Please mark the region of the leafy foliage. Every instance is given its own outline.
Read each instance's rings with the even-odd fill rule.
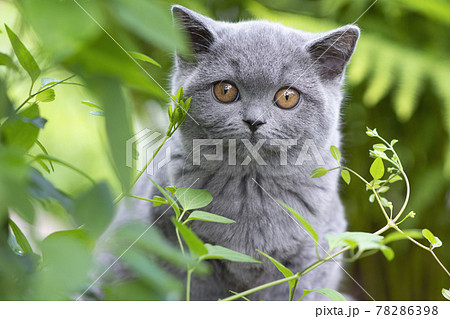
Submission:
[[[0,286],[0,299],[69,299],[92,283],[86,274],[92,269],[92,246],[114,214],[111,193],[122,192],[116,200],[129,195],[135,172],[124,164],[124,149],[121,145],[132,135],[132,116],[148,120],[141,111],[148,102],[165,105],[169,96],[152,80],[165,81],[171,62],[170,52],[176,47],[180,51],[186,50],[181,34],[173,27],[168,3],[138,0],[124,1],[77,1],[111,34],[107,34],[71,1],[46,2],[30,0],[14,1],[20,12],[21,29],[5,27],[0,36],[10,43],[0,51],[0,223],[0,235],[10,245],[0,245]],[[366,124],[375,125],[388,135],[397,136],[404,142],[398,146],[415,187],[411,191],[411,205],[419,214],[405,210],[397,225],[404,222],[415,228],[424,223],[445,241],[448,227],[446,199],[450,173],[449,133],[450,97],[448,86],[450,63],[448,56],[449,4],[442,1],[395,0],[374,5],[358,22],[363,32],[346,76],[352,101],[346,109],[345,154],[356,171],[371,172],[364,155],[368,143],[359,134]],[[181,269],[191,269],[198,274],[207,272],[206,264],[166,243],[157,232],[149,231],[142,225],[129,225],[120,231],[117,240],[120,244],[119,254],[141,235],[124,259],[138,278],[104,288],[107,300],[142,300],[181,299],[183,286],[159,267],[157,259],[162,259]],[[407,272],[386,263],[378,255],[358,261],[354,270],[377,299],[441,299],[439,292],[446,277],[423,262],[423,254],[396,240],[423,240],[422,230],[396,230],[379,241],[368,241],[377,248],[362,253],[377,251],[388,244],[400,252],[395,258],[398,263],[415,265]],[[236,20],[242,18],[264,18],[309,31],[322,31],[353,22],[373,1],[325,0],[313,2],[263,1],[216,2],[206,5],[195,1],[191,4],[225,20]],[[374,202],[384,208],[386,220],[393,218],[401,200],[397,191],[404,180],[398,160],[389,149],[395,145],[394,141],[375,144],[370,154],[378,164],[372,181],[368,181],[369,202],[356,181],[351,183],[343,194],[352,229],[371,229],[380,219],[372,213]],[[92,139],[87,126],[77,132],[77,146],[68,138],[62,140],[62,133],[79,126],[80,120],[68,111],[81,102],[92,109],[92,120],[101,123],[102,137],[106,144],[96,148],[96,155],[107,153],[102,162],[86,153]],[[188,229],[192,223],[215,222],[231,223],[222,216],[197,210],[184,212],[174,187],[162,188],[164,192],[150,200],[155,205],[172,205],[182,229]],[[170,98],[168,136],[172,135],[185,119],[190,103],[181,89]],[[55,232],[42,241],[31,232],[37,216],[44,211],[47,217],[64,221],[66,233]],[[338,148],[331,151],[338,164],[342,179],[348,184],[359,177],[345,167]],[[425,248],[435,251],[442,243],[432,232],[423,229]],[[397,287],[379,280],[381,276],[396,277],[404,286]],[[66,179],[65,170],[77,177],[68,189],[61,187]],[[115,174],[105,183],[99,182],[107,168]],[[319,178],[330,171],[320,167],[312,175]],[[230,252],[204,245],[218,256]],[[75,84],[84,95],[73,101]],[[62,145],[68,149],[63,157],[54,145]],[[31,28],[40,41],[28,41]],[[421,281],[426,282],[429,289],[416,290]],[[33,92],[33,87],[41,75],[41,87]],[[378,137],[376,130],[368,130],[368,136]],[[359,253],[360,246],[351,241],[354,250]],[[77,260],[66,254],[72,248]],[[109,36],[127,49],[125,53]],[[442,289],[442,295],[448,299],[448,289]],[[394,256],[385,248],[386,257]],[[63,119],[57,113],[66,110]],[[382,162],[384,175],[379,176]],[[75,72],[77,80],[69,81]],[[325,289],[315,289],[318,294]]]

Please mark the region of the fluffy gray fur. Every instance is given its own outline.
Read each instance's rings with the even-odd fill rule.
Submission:
[[[185,96],[192,96],[192,103],[186,120],[167,145],[172,151],[171,162],[159,170],[155,178],[159,184],[189,187],[209,190],[215,200],[204,210],[236,220],[235,224],[220,224],[198,221],[192,222],[192,228],[204,242],[223,246],[249,255],[265,262],[265,264],[212,261],[214,272],[211,276],[193,278],[191,292],[192,300],[216,300],[230,295],[230,290],[239,292],[283,277],[273,264],[259,254],[257,249],[269,254],[296,273],[317,260],[313,240],[274,199],[282,200],[296,210],[314,226],[320,238],[320,247],[327,248],[324,234],[345,232],[346,224],[343,208],[338,193],[338,171],[334,171],[321,178],[311,179],[308,175],[319,165],[311,159],[300,165],[294,164],[307,138],[313,140],[327,167],[335,167],[336,163],[329,153],[330,145],[340,145],[339,119],[345,67],[353,52],[359,35],[359,29],[354,26],[347,26],[325,33],[307,33],[266,21],[253,21],[234,23],[218,22],[180,6],[173,6],[174,17],[185,30],[192,46],[193,55],[177,56],[172,81],[172,93],[183,87]],[[341,275],[340,266],[334,262],[328,262],[304,276],[300,281],[295,298],[300,298],[303,289],[322,288],[337,288]],[[224,161],[205,161],[203,154],[214,154],[214,148],[201,148],[202,160],[201,165],[192,165],[193,139],[224,139]],[[173,210],[161,215],[167,207],[152,207],[141,201],[139,208],[140,214],[155,219],[161,216],[156,224],[170,241],[176,244],[174,228],[170,220]],[[224,80],[231,81],[239,88],[239,98],[235,103],[223,104],[215,99],[212,92],[213,83]],[[276,107],[273,96],[281,88],[290,86],[301,92],[301,100],[295,108],[287,110]],[[250,152],[240,143],[240,139],[249,139],[254,145],[259,138],[267,140],[259,151],[267,165],[259,165],[254,159],[247,165],[240,165]],[[286,300],[289,286],[285,283],[256,293],[248,297],[255,300]],[[287,165],[280,165],[280,147],[270,145],[269,141],[275,139],[296,139],[298,145],[289,147]],[[160,193],[144,178],[137,190],[139,194],[150,198]],[[237,139],[237,165],[229,165],[227,143],[229,139]],[[244,121],[253,121],[258,119],[266,123],[253,133]],[[321,299],[317,294],[310,294],[307,299]],[[326,253],[319,248],[321,256]]]

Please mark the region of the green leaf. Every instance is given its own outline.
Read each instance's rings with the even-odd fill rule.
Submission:
[[[200,256],[200,260],[215,259],[223,259],[236,262],[262,263],[262,262],[254,258],[242,253],[220,246],[216,245],[204,244],[207,250],[207,254]]]
[[[48,89],[36,95],[36,102],[50,102],[55,100],[55,91],[52,89]]]
[[[95,245],[95,241],[80,229],[54,232],[44,239],[40,244],[43,262],[41,266],[42,270],[34,275],[33,298],[40,300],[60,300],[69,296],[78,296],[84,289],[90,285],[92,281],[90,273],[93,265],[91,252]]]
[[[92,183],[95,184],[95,181],[87,174],[81,170],[69,163],[50,155],[44,154],[40,154],[35,156],[36,159],[45,159],[57,163],[66,167],[78,173],[83,176],[87,179]]]
[[[345,232],[340,234],[326,234],[326,238],[328,242],[330,251],[338,247],[345,246],[350,246],[353,250],[358,248],[357,253],[353,256],[355,260],[360,257],[363,252],[370,250],[384,250],[388,257],[390,257],[387,246],[382,243],[383,236],[362,232]]]
[[[175,226],[179,231],[181,234],[191,253],[192,254],[197,256],[198,257],[208,254],[208,251],[204,244],[191,229],[179,222],[174,218],[172,218],[172,220]]]
[[[49,155],[48,151],[47,150],[42,143],[38,140],[36,140],[36,144],[42,151],[45,155]],[[49,163],[52,170],[53,171],[54,171],[54,167],[53,166],[52,160],[48,160]]]
[[[412,237],[410,238],[418,239],[423,238],[422,232],[419,230],[414,229],[411,229],[407,230],[403,230],[403,233],[396,231],[392,232],[385,236],[385,237],[382,241],[382,243],[386,245],[392,242],[408,238],[407,236]]]
[[[223,223],[235,223],[235,221],[225,217],[207,212],[197,210],[193,212],[192,212],[186,220],[186,221],[197,220],[210,222]]]
[[[96,22],[104,26],[106,11],[97,1],[82,0],[72,1],[46,1],[22,0],[20,6],[21,16],[27,24],[32,26],[33,32],[39,38],[39,42],[53,61],[59,62],[65,60],[73,59],[79,52],[83,45],[89,45],[89,52],[92,53],[91,49],[95,39],[99,39],[102,32],[98,25],[91,20],[91,17],[95,17]]]
[[[104,298],[101,300],[110,301],[142,301],[165,300],[166,298],[163,293],[160,295],[161,291],[156,290],[152,285],[149,285],[148,280],[144,280],[142,277],[138,279],[131,279],[126,281],[122,281],[113,283],[106,283],[102,284],[102,290],[104,293]],[[140,270],[135,269],[136,273]],[[169,300],[173,300],[172,298]]]
[[[343,295],[336,291],[332,289],[326,288],[322,288],[320,289],[315,289],[307,290],[303,290],[303,295],[301,299],[299,300],[301,300],[307,295],[312,292],[316,292],[324,295],[332,301],[346,301],[345,297]]]
[[[381,249],[381,251],[388,261],[390,261],[394,259],[395,255],[394,251],[390,247],[386,246],[381,246],[380,251]]]
[[[161,65],[153,59],[146,55],[138,52],[130,51],[129,50],[129,54],[134,58],[142,61],[151,63],[152,64],[161,68]]]
[[[126,146],[127,142],[133,135],[131,127],[130,107],[124,93],[123,88],[118,79],[99,75],[98,77],[88,77],[87,84],[90,89],[97,94],[97,99],[104,109],[105,117],[104,115],[107,139],[112,160],[114,164],[114,170],[121,184],[121,188],[125,193],[129,193],[131,186],[133,169],[126,165]]]
[[[337,159],[335,160],[339,161],[341,157],[341,154],[337,147],[336,148],[333,144],[330,148],[330,152],[334,159]]]
[[[373,130],[367,127],[366,128],[366,135],[368,135],[370,137],[374,137],[378,136],[378,133],[376,129],[373,129]]]
[[[12,219],[9,219],[9,224],[15,237],[17,242],[20,246],[22,250],[23,254],[33,253],[33,251],[25,235],[24,234]]]
[[[383,161],[381,158],[377,157],[372,164],[370,168],[370,173],[375,180],[380,179],[383,177],[384,173],[384,166]]]
[[[167,200],[170,204],[174,210],[178,219],[180,216],[180,209],[177,203],[176,202],[162,187],[149,177],[148,178],[155,186]]]
[[[30,201],[28,186],[29,187],[30,172],[29,165],[25,161],[23,153],[16,148],[1,146],[0,149],[0,217],[6,220],[7,214],[3,215],[7,207],[18,213],[20,217],[31,224],[33,224],[34,214],[34,208]]]
[[[380,196],[380,200],[382,204],[382,206],[387,207],[389,206],[389,201],[385,198]]]
[[[105,115],[103,111],[92,111],[88,113],[96,116],[103,116]]]
[[[379,193],[384,193],[388,191],[390,189],[389,186],[384,186],[380,187],[377,191]]]
[[[429,230],[427,229],[423,229],[422,232],[423,236],[429,241],[432,246],[435,244],[439,243],[438,242],[436,238],[433,233]]]
[[[40,201],[47,200],[54,200],[58,202],[67,212],[71,212],[72,204],[72,199],[62,192],[54,187],[52,183],[42,176],[40,172],[33,168],[31,171],[29,185],[28,184],[29,193],[31,196]]]
[[[389,149],[388,148],[386,145],[379,143],[381,144],[377,144],[373,145],[373,149],[379,151],[383,152]]]
[[[166,186],[165,189],[169,191],[173,196],[177,188],[176,186]]]
[[[149,201],[153,202],[153,206],[155,207],[160,206],[166,204],[170,204],[165,198],[158,196],[154,196],[153,198],[149,200]]]
[[[369,156],[373,158],[376,158],[381,157],[383,159],[388,159],[388,157],[384,152],[377,150],[370,150],[369,152]]]
[[[180,203],[184,210],[191,210],[195,209],[202,208],[208,205],[213,199],[211,195],[208,190],[202,189],[183,188],[179,188],[175,191],[175,195]]]
[[[350,184],[351,180],[351,176],[349,172],[350,171],[345,170],[341,170],[341,176],[344,181],[348,184]]]
[[[42,160],[35,158],[35,156],[28,154],[27,155],[33,158],[46,172],[50,174],[50,172],[51,172],[49,168]]]
[[[29,75],[33,85],[35,81],[36,81],[40,74],[40,70],[38,65],[33,57],[24,45],[13,31],[5,24],[5,27],[9,38],[16,56],[19,62]]]
[[[186,53],[186,46],[183,40],[181,30],[173,22],[170,12],[166,6],[156,1],[136,0],[132,1],[124,0],[116,0],[111,5],[110,9],[115,13],[115,17],[121,24],[146,41],[148,41],[157,47],[171,52],[177,47],[177,51]]]
[[[297,220],[301,223],[307,232],[311,235],[315,242],[316,243],[317,243],[319,239],[318,235],[314,229],[300,214],[290,207],[284,203],[278,200],[277,201],[278,203],[284,207],[291,213],[295,216]]]
[[[3,137],[6,144],[13,146],[17,146],[26,152],[34,145],[39,134],[39,128],[46,121],[38,115],[40,115],[38,105],[34,103],[28,108],[16,115],[9,117],[1,127],[0,132]]]
[[[102,107],[101,107],[97,104],[91,101],[90,101],[85,100],[80,102],[83,104],[94,108],[100,109],[98,110],[103,110]]]
[[[324,168],[318,168],[314,170],[310,175],[311,178],[315,178],[323,176],[326,174],[327,174],[328,170]]]
[[[17,68],[10,56],[6,54],[0,52],[0,65],[3,65],[11,69],[16,70],[17,70]]]
[[[0,78],[0,121],[3,117],[8,116],[10,116],[15,114],[13,106],[8,96],[7,91],[6,84],[4,80]],[[1,137],[1,132],[0,135]]]
[[[450,300],[450,289],[444,289],[443,287],[442,291],[442,295],[448,300]]]
[[[436,241],[437,242],[432,244],[432,248],[437,248],[442,246],[442,242],[436,235],[435,237]]]
[[[399,181],[403,180],[402,179],[402,177],[398,175],[396,175],[392,177],[389,177],[388,181],[389,183],[393,183]]]
[[[185,256],[181,253],[179,248],[171,243],[155,228],[148,229],[148,225],[135,221],[122,226],[115,232],[114,236],[115,242],[117,239],[117,254],[121,254],[123,251],[123,247],[127,247],[134,242],[133,248],[138,249],[148,256],[154,256],[171,264],[183,270],[187,267],[193,268],[197,271],[201,271],[205,274],[208,269],[206,264],[198,264],[198,261],[191,256],[187,255]],[[135,241],[139,236],[139,239],[136,243]]]
[[[162,267],[156,262],[141,252],[136,250],[130,250],[123,256],[124,260],[131,269],[136,272],[138,277],[143,280],[156,291],[163,295],[159,298],[165,299],[172,295],[171,298],[180,299],[183,287],[183,286],[179,279]]]
[[[284,276],[286,278],[290,277],[294,275],[292,271],[278,261],[274,258],[263,252],[259,250],[257,250],[258,252],[270,260],[276,267]],[[289,300],[291,300],[291,296],[293,289],[295,286],[297,282],[297,280],[293,279],[295,280],[291,280],[288,282],[289,286]]]
[[[180,87],[177,92],[176,95],[176,100],[178,103],[183,100],[183,89],[184,88]]]
[[[367,242],[380,242],[383,238],[382,236],[376,235],[370,233],[362,232],[346,232],[338,234],[326,234],[326,238],[329,244],[330,250],[332,250],[337,247],[350,245],[352,247],[357,247],[358,243]]]
[[[192,100],[192,96],[189,97],[189,99],[188,97],[184,103],[185,108],[184,108],[186,112],[189,110],[191,101]]]
[[[23,249],[18,243],[15,236],[14,236],[13,232],[10,231],[8,235],[8,238],[7,243],[10,249],[17,255],[23,256],[24,252],[23,253]]]
[[[91,234],[95,237],[99,237],[111,222],[114,210],[112,196],[106,183],[101,183],[95,185],[90,189],[74,199],[73,214],[74,218]]]

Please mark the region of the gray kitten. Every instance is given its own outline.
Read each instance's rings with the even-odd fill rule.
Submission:
[[[158,170],[155,180],[162,186],[173,185],[209,190],[215,200],[204,210],[236,220],[235,224],[221,224],[199,221],[193,221],[192,228],[204,242],[220,245],[249,255],[265,262],[264,264],[231,262],[219,260],[212,261],[214,272],[211,276],[193,278],[191,292],[192,300],[215,300],[229,296],[231,290],[239,292],[283,277],[273,264],[259,254],[257,249],[270,255],[295,272],[302,270],[317,260],[313,240],[275,200],[280,200],[296,210],[314,226],[320,238],[319,254],[323,256],[328,248],[324,237],[325,233],[339,233],[345,231],[346,225],[343,208],[338,193],[338,171],[334,171],[319,179],[310,179],[310,173],[320,165],[333,168],[336,164],[329,152],[330,146],[340,144],[339,120],[345,67],[353,52],[359,36],[359,28],[350,25],[325,33],[318,34],[303,32],[265,21],[253,21],[234,23],[218,22],[176,4],[173,8],[174,17],[185,30],[192,46],[193,55],[177,56],[172,81],[172,93],[183,87],[185,97],[192,96],[192,103],[186,120],[167,145],[172,151],[170,163]],[[300,298],[303,289],[322,288],[337,288],[341,275],[340,266],[332,260],[301,278],[295,297]],[[167,207],[151,207],[144,202],[139,202],[140,213],[147,215],[149,210],[153,220],[161,216],[155,225],[164,231],[165,236],[176,244],[174,227],[170,220],[173,210],[163,214]],[[289,286],[285,283],[250,295],[253,300],[287,300]],[[145,179],[140,182],[138,194],[150,198],[160,193]],[[219,146],[202,146],[193,151],[195,140],[205,141],[212,138]],[[223,155],[207,159],[208,155],[215,154],[220,147]],[[309,299],[322,298],[315,294],[309,294]]]

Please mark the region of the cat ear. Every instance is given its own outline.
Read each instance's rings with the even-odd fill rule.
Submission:
[[[318,38],[313,40],[306,45],[306,49],[311,55],[315,64],[317,64],[320,70],[322,78],[328,80],[339,78],[343,74],[345,67],[349,61],[355,49],[356,44],[360,34],[360,31],[358,27],[352,25],[348,25],[327,33]]]
[[[187,33],[191,48],[195,54],[201,54],[207,52],[214,41],[214,32],[211,26],[216,22],[211,19],[179,5],[172,5],[172,14],[175,19]]]

